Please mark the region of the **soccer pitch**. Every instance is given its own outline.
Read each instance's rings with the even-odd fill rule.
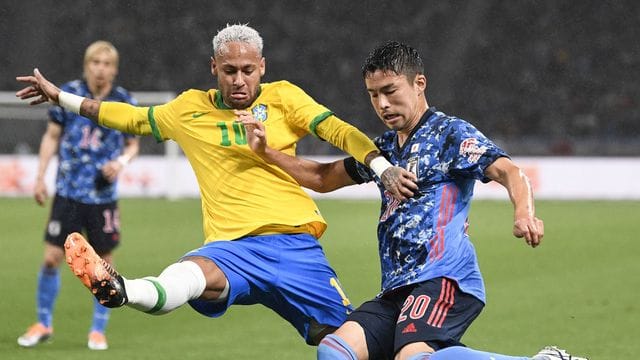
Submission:
[[[469,231],[478,253],[487,288],[488,304],[462,340],[470,347],[516,355],[532,355],[544,346],[554,344],[593,359],[632,359],[640,349],[636,339],[640,326],[640,308],[637,299],[640,292],[639,237],[640,202],[573,202],[537,201],[537,213],[545,221],[546,235],[542,246],[533,250],[511,235],[512,211],[509,202],[477,201],[472,206]],[[15,340],[35,319],[35,297],[36,277],[42,258],[42,236],[49,209],[38,207],[32,199],[0,199],[1,252],[0,288],[4,297],[0,302],[0,359],[253,359],[315,359],[315,348],[307,346],[292,327],[263,306],[234,306],[220,319],[205,318],[186,306],[165,316],[151,316],[126,308],[113,311],[107,333],[110,347],[107,352],[92,352],[85,347],[92,309],[92,297],[72,275],[65,263],[62,267],[62,288],[56,304],[53,341],[33,349],[20,349]],[[202,244],[200,205],[198,200],[123,199],[121,203],[123,243],[116,253],[116,268],[127,277],[155,275],[187,251]],[[327,254],[352,302],[357,305],[376,294],[379,287],[379,270],[375,232],[379,202],[325,200],[317,201],[330,227],[321,240]]]

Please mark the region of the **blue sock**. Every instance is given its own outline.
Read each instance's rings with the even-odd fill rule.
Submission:
[[[517,357],[504,355],[476,350],[460,346],[455,346],[453,347],[449,347],[435,352],[427,359],[432,360],[529,360],[529,357]]]
[[[333,334],[329,334],[323,338],[318,347],[317,352],[317,360],[357,360],[357,356],[351,347],[342,339],[340,337]]]
[[[36,298],[37,312],[38,323],[39,322],[48,327],[52,327],[53,310],[60,287],[60,276],[57,268],[48,268],[43,266],[38,275],[38,281]]]
[[[110,314],[110,309],[100,304],[96,298],[94,298],[94,310],[91,331],[97,331],[103,333],[105,332],[106,326],[108,322]]]

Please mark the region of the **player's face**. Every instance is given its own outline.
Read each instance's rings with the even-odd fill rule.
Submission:
[[[246,43],[240,42],[228,42],[225,49],[214,55],[216,56],[211,59],[211,72],[218,80],[218,88],[222,95],[222,99],[226,105],[234,109],[245,109],[249,107],[258,96],[260,81],[265,72],[265,60],[260,54],[257,48]]]
[[[107,51],[103,51],[95,54],[84,66],[84,73],[85,79],[89,85],[89,88],[93,89],[98,88],[104,88],[112,85],[113,82],[118,71],[114,55]]]
[[[392,72],[378,70],[373,73],[368,74],[365,78],[365,82],[372,106],[384,124],[390,128],[399,132],[408,133],[413,129],[426,109],[426,102],[424,99],[424,91],[426,87],[426,76],[419,74],[411,81],[404,75],[399,75]]]

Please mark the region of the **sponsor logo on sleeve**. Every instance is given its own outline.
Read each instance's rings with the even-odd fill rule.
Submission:
[[[476,163],[480,158],[487,150],[487,146],[478,146],[478,140],[475,138],[467,138],[460,143],[459,155],[464,156],[462,157],[467,157],[470,163]]]

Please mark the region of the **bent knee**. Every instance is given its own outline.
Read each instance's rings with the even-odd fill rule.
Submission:
[[[181,261],[185,262],[188,261],[194,263],[199,266],[204,276],[206,283],[205,289],[200,298],[203,300],[217,300],[226,287],[227,287],[228,281],[227,277],[214,261],[208,258],[199,256],[194,256],[190,257],[186,257]]]
[[[423,359],[426,354],[432,354],[435,350],[425,342],[415,342],[406,345],[400,349],[400,351],[395,355],[394,360],[412,360]]]
[[[309,327],[307,337],[307,344],[316,346],[319,345],[322,340],[325,336],[334,332],[337,330],[337,327],[319,323],[313,319],[311,319]]]
[[[317,354],[317,359],[320,360],[338,359],[345,360],[358,360],[359,358],[349,344],[340,337],[334,334],[329,334],[321,341],[318,347]]]

